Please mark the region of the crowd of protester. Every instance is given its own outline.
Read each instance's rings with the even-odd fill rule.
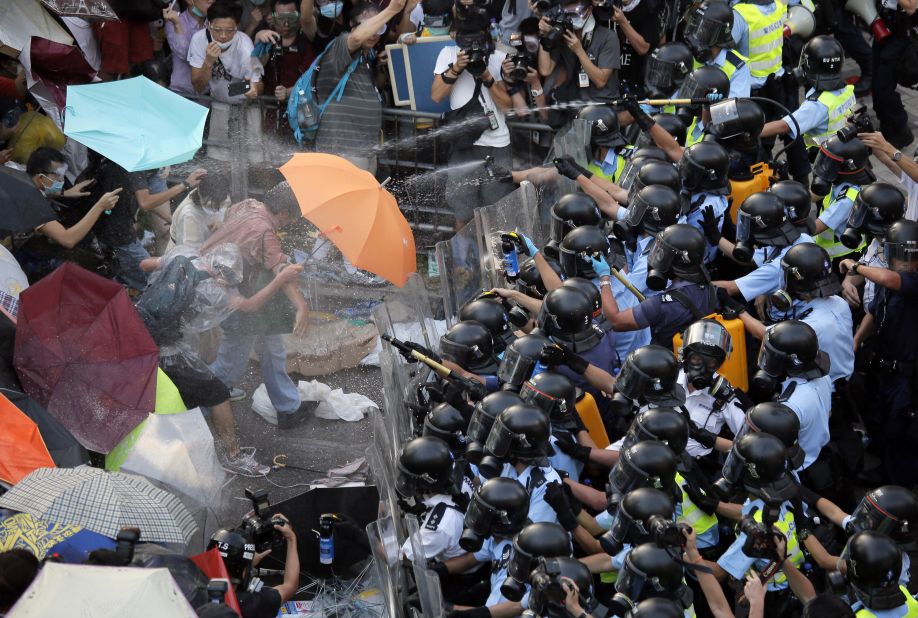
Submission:
[[[408,363],[433,359],[452,373],[422,385],[422,403],[413,407],[418,435],[400,446],[395,478],[399,516],[419,518],[421,546],[405,543],[398,558],[423,562],[439,577],[447,615],[456,618],[671,616],[918,616],[916,477],[918,473],[918,163],[903,151],[914,139],[898,89],[916,21],[914,0],[877,3],[872,46],[842,1],[788,4],[776,1],[514,0],[177,0],[152,19],[67,24],[102,81],[142,76],[210,106],[207,162],[178,178],[168,168],[132,173],[93,151],[79,150],[31,102],[22,67],[7,61],[0,79],[2,161],[23,171],[52,208],[47,221],[10,239],[2,253],[19,275],[3,282],[2,318],[15,320],[15,296],[65,262],[74,262],[126,286],[160,350],[160,364],[189,408],[203,406],[210,416],[222,465],[232,473],[259,478],[270,471],[238,437],[231,402],[246,397],[239,385],[254,349],[281,433],[299,426],[313,411],[287,373],[283,333],[305,334],[310,320],[299,273],[280,237],[300,219],[299,205],[287,182],[276,183],[260,197],[231,202],[227,143],[271,135],[291,147],[337,154],[375,175],[380,172],[383,110],[392,104],[385,45],[444,35],[457,41],[437,52],[429,97],[449,102],[445,201],[460,230],[481,206],[492,204],[524,182],[574,190],[539,206],[551,232],[543,243],[513,229],[501,236],[506,284],[467,300],[434,351],[410,341],[399,348]],[[297,591],[299,568],[294,529],[282,519],[271,523],[287,543],[286,578],[277,589],[253,585],[252,569],[261,558],[239,530],[220,530],[210,543],[222,553],[246,616],[272,616]],[[575,126],[589,127],[588,145],[535,167],[522,161],[507,124],[509,118],[536,120],[561,135]],[[34,555],[0,552],[0,613],[9,609],[39,570]],[[842,76],[846,54],[861,70],[853,81]],[[879,182],[872,161],[884,165],[898,182]],[[552,132],[528,137],[549,153]],[[118,558],[96,552],[90,564],[121,564]],[[857,101],[872,94],[874,116]],[[352,522],[339,522],[342,533],[355,537]]]

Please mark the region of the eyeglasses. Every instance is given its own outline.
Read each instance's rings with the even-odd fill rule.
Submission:
[[[216,28],[210,25],[209,28],[214,34],[224,34],[229,35],[233,34],[237,32],[238,28]]]

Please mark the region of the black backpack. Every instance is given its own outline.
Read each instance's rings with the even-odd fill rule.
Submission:
[[[197,270],[187,256],[175,256],[153,282],[147,286],[135,303],[135,307],[153,339],[159,345],[173,343],[179,340],[181,336],[179,325],[181,316],[191,304],[194,298],[196,285],[209,277],[208,273]]]

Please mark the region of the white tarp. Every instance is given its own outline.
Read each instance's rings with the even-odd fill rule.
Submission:
[[[373,408],[379,408],[377,404],[367,397],[356,393],[344,393],[342,389],[332,389],[328,385],[316,380],[308,381],[300,380],[298,386],[301,401],[318,401],[319,405],[314,412],[316,417],[331,420],[358,421],[363,419],[366,410]],[[277,412],[271,403],[264,384],[261,384],[253,394],[252,410],[271,424],[277,424]]]
[[[104,618],[126,616],[143,616],[147,618],[195,618],[196,614],[166,568],[148,569],[120,567],[74,565],[47,562],[20,599],[7,614],[7,618],[42,618],[65,615],[89,618]]]
[[[3,9],[0,13],[0,52],[13,57],[18,56],[22,49],[28,47],[31,36],[37,36],[57,42],[70,45],[74,43],[73,39],[64,28],[55,21],[38,0],[2,0]]]

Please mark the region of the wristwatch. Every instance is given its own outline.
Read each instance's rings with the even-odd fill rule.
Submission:
[[[891,157],[894,162],[899,162],[902,156],[902,152],[898,150],[896,150]]]
[[[611,289],[612,285],[611,280],[607,278],[605,278],[600,280],[599,286],[600,288],[606,286],[610,287]]]
[[[541,88],[537,89],[530,89],[530,93],[533,97],[537,97],[542,95],[543,94],[543,90],[544,89]]]
[[[188,181],[183,179],[181,182],[185,190],[189,190],[192,188]]]
[[[858,269],[861,264],[859,263],[855,263],[849,271],[855,275],[858,275]]]

